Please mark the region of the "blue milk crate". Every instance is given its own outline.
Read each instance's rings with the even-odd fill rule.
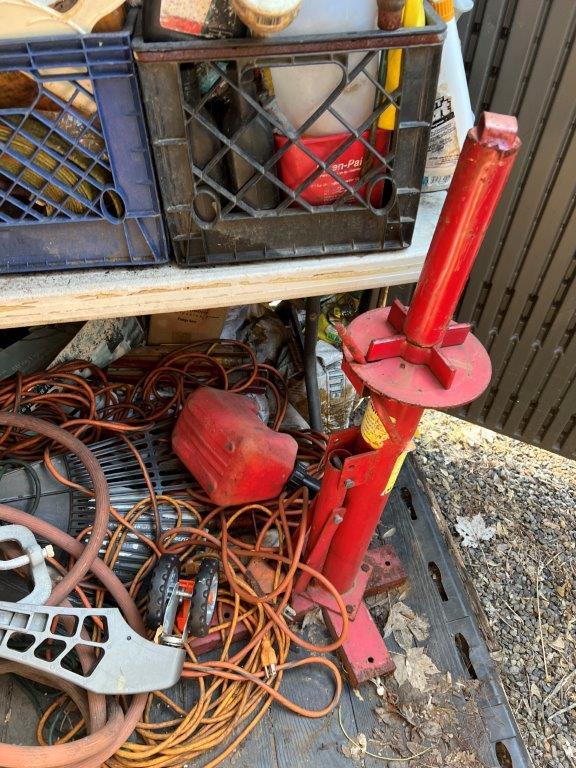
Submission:
[[[130,41],[136,13],[130,13],[123,31],[79,36],[8,40],[0,40],[0,274],[77,268],[159,264],[168,261],[168,251]],[[16,81],[29,93],[13,101]]]

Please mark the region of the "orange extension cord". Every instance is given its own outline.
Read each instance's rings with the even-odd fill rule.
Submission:
[[[66,588],[53,591],[61,604],[73,592],[85,607],[116,603],[136,631],[145,632],[140,613],[146,606],[145,580],[162,554],[178,554],[183,574],[194,574],[198,552],[218,557],[222,565],[217,607],[217,630],[222,638],[218,659],[199,662],[190,644],[186,645],[187,656],[182,677],[194,682],[196,697],[188,712],[162,692],[133,697],[131,702],[96,696],[34,672],[35,679],[63,691],[44,713],[36,728],[39,747],[0,745],[0,766],[36,765],[46,768],[95,768],[104,764],[112,768],[166,768],[201,759],[205,766],[216,766],[226,759],[259,723],[274,701],[305,717],[323,717],[336,707],[343,689],[339,670],[331,660],[320,655],[337,649],[347,635],[348,619],[342,599],[328,581],[301,561],[307,531],[309,504],[306,489],[272,502],[228,509],[215,507],[197,487],[191,488],[186,499],[156,496],[145,465],[130,440],[130,434],[141,432],[161,420],[174,419],[191,391],[201,384],[242,392],[250,388],[269,392],[275,405],[273,424],[278,430],[288,405],[284,378],[272,367],[259,364],[250,348],[238,342],[201,342],[171,353],[134,381],[110,382],[104,372],[82,361],[73,361],[40,375],[16,376],[0,385],[0,424],[7,425],[0,437],[0,457],[31,460],[43,457],[55,478],[75,491],[102,500],[102,489],[81,487],[60,476],[51,460],[55,443],[66,444],[62,434],[90,443],[112,433],[120,436],[139,463],[149,494],[124,515],[109,507],[109,514],[119,524],[112,533],[108,527],[109,515],[100,515],[93,526],[77,538],[89,540],[87,546],[36,518],[0,505],[0,520],[23,524],[69,553],[68,568],[53,560],[54,567],[62,573]],[[288,624],[285,613],[297,571],[305,571],[331,592],[343,617],[342,637],[320,647],[299,637]],[[322,710],[309,710],[283,697],[280,688],[284,673],[305,665],[321,666],[334,678],[334,695]],[[129,585],[122,585],[112,571],[128,535],[134,534],[149,547],[150,556]],[[293,433],[300,445],[299,457],[309,462],[311,471],[320,469],[326,441],[315,433]],[[273,575],[272,590],[262,595],[250,578],[248,564],[253,560],[264,560]],[[49,747],[49,724],[63,707],[77,721]],[[58,435],[19,421],[18,411],[25,407],[52,424]],[[178,527],[162,534],[158,504],[174,506]],[[151,540],[136,529],[139,518],[151,515],[157,535]],[[288,660],[292,642],[313,654],[293,662]],[[194,512],[199,522],[196,528],[182,526],[182,511]],[[0,672],[11,671],[31,677],[29,670],[0,661]],[[94,556],[105,536],[108,543],[102,560]],[[170,717],[158,723],[158,704]],[[244,638],[237,643],[237,628],[244,629]],[[206,529],[217,521],[218,534]],[[127,739],[134,729],[139,740]],[[95,621],[94,639],[101,629]],[[76,374],[85,369],[88,378]]]

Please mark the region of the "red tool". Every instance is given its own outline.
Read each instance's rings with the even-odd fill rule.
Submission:
[[[349,620],[349,635],[341,650],[351,683],[356,685],[392,670],[395,666],[363,599],[365,595],[387,591],[407,578],[401,564],[390,546],[369,551],[369,545],[425,408],[451,408],[474,400],[487,386],[492,372],[488,355],[467,324],[451,322],[454,312],[520,146],[515,118],[486,113],[468,134],[409,310],[397,301],[391,307],[366,312],[341,331],[345,359],[343,369],[361,395],[369,395],[370,403],[361,427],[337,432],[330,437],[321,489],[314,502],[306,553],[307,563],[324,574],[344,597]],[[259,420],[255,403],[242,396],[202,387],[189,397],[172,436],[175,451],[215,502],[224,505],[245,503],[276,497],[294,475],[304,485],[312,481],[295,462],[297,447],[292,437],[273,432]],[[342,619],[332,597],[302,574],[295,585],[293,607],[298,615],[318,605],[323,608],[325,621],[335,636],[341,635]]]
[[[363,595],[386,591],[406,578],[401,566],[391,549],[367,550],[425,408],[449,408],[472,401],[487,387],[491,374],[490,358],[467,324],[452,323],[452,317],[520,146],[515,118],[486,113],[468,134],[409,310],[397,301],[389,308],[372,310],[356,318],[341,334],[345,356],[344,371],[361,395],[370,395],[370,403],[361,427],[337,433],[329,441],[324,481],[314,504],[307,553],[307,564],[322,571],[344,597],[350,620],[349,636],[341,651],[352,683],[357,684],[394,669],[393,662],[363,600]],[[326,622],[336,636],[341,631],[341,620],[331,597],[303,575],[296,585],[293,607],[300,615],[314,605],[322,605]]]
[[[173,450],[213,501],[219,505],[228,506],[267,500],[277,497],[288,483],[292,482],[297,486],[306,485],[314,493],[318,491],[319,482],[306,474],[304,465],[296,461],[298,446],[294,437],[271,430],[258,416],[258,407],[255,401],[246,396],[202,386],[190,395],[178,420],[172,436]]]

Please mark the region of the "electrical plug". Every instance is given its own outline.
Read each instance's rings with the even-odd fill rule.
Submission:
[[[265,674],[266,681],[270,681],[275,677],[277,670],[276,666],[277,664],[277,656],[268,636],[265,636],[262,642],[261,655],[261,661]]]

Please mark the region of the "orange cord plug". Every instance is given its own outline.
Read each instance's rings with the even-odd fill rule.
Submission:
[[[265,674],[265,678],[268,682],[275,677],[277,670],[277,655],[267,634],[262,640],[261,655],[261,661]]]

